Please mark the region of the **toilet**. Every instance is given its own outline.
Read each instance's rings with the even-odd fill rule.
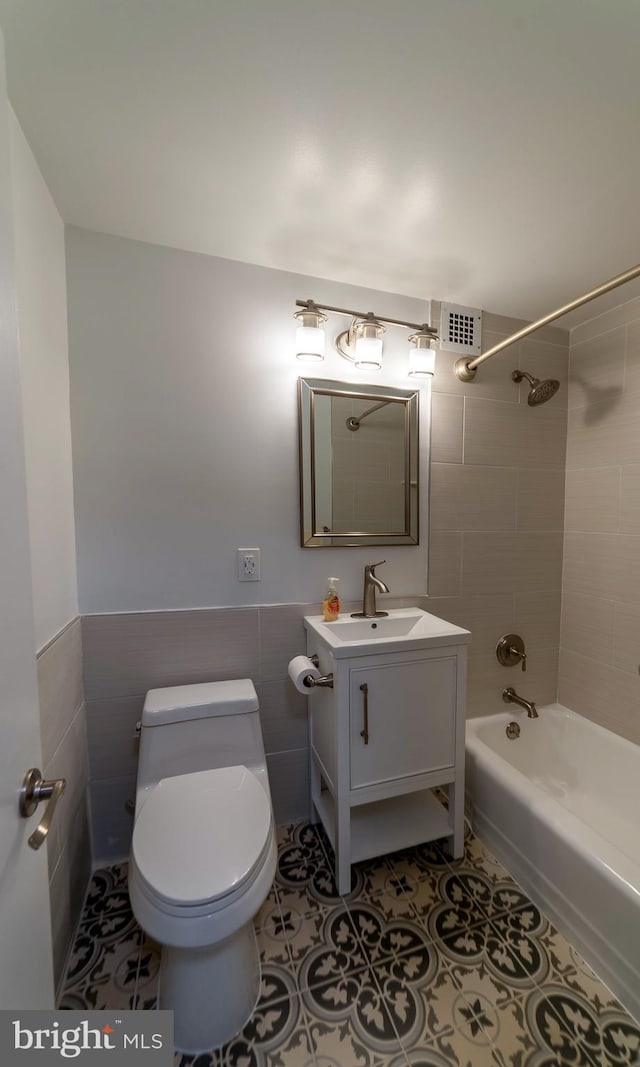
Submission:
[[[158,1008],[174,1011],[174,1041],[177,1050],[194,1055],[220,1046],[241,1030],[256,1006],[260,983],[260,962],[252,920],[269,893],[276,869],[276,838],[256,690],[250,678],[150,690],[142,712],[134,826],[129,868],[129,891],[133,912],[140,926],[162,946]]]

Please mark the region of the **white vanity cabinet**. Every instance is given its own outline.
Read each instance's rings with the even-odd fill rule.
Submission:
[[[317,655],[320,673],[333,676],[333,687],[313,688],[309,696],[312,818],[321,820],[336,852],[336,882],[341,895],[351,890],[351,863],[437,838],[449,837],[454,857],[463,853],[465,686],[467,645],[471,634],[418,609],[400,609],[390,613],[386,633],[385,620],[360,621],[350,629],[349,622],[325,624],[319,616],[305,619],[308,655]],[[437,785],[448,792],[448,811],[432,793]],[[392,633],[394,627],[408,633]],[[413,618],[420,624],[408,627]]]

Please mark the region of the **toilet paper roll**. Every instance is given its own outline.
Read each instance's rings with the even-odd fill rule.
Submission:
[[[310,675],[314,678],[320,678],[320,671],[315,667],[310,658],[303,655],[295,656],[289,663],[288,668],[288,674],[296,688],[299,692],[307,695],[311,692],[311,688],[304,685],[304,679]]]

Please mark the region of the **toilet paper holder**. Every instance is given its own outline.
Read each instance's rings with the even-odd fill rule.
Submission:
[[[334,677],[332,672],[328,674],[315,678],[311,675],[306,676],[303,683],[307,688],[324,687],[333,688],[334,684]],[[319,668],[319,658],[317,654],[313,654],[309,658],[315,667]]]

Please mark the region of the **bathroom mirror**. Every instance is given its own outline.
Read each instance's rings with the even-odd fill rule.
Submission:
[[[362,385],[325,380],[300,378],[298,382],[299,421],[301,543],[302,547],[339,547],[365,545],[416,545],[419,538],[418,508],[419,460],[419,392],[374,385]]]

